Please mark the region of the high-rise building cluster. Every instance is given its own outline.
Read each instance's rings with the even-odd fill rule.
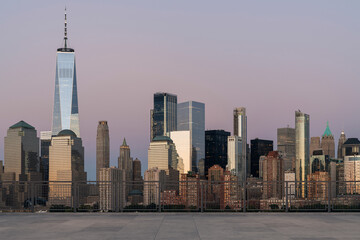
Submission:
[[[84,167],[85,163],[84,152],[80,131],[75,55],[74,49],[68,47],[67,20],[65,12],[64,47],[57,48],[54,102],[53,108],[52,129],[48,131],[41,131],[39,139],[36,129],[22,120],[9,127],[4,143],[4,164],[0,160],[0,205],[5,204],[14,207],[19,206],[28,200],[35,190],[40,193],[46,205],[51,207],[80,205],[84,208],[91,207],[106,211],[116,211],[121,208],[135,206],[145,206],[149,209],[156,205],[198,206],[205,195],[207,203],[223,209],[240,207],[244,203],[239,200],[247,196],[264,200],[271,199],[272,204],[281,204],[285,196],[302,205],[300,200],[317,198],[326,199],[330,196],[360,194],[360,184],[355,183],[360,180],[360,141],[356,138],[347,138],[342,131],[338,141],[337,156],[335,154],[335,140],[328,123],[322,136],[310,137],[310,116],[300,111],[295,111],[294,122],[295,128],[287,127],[277,129],[277,146],[270,140],[256,138],[248,140],[247,113],[245,107],[236,107],[229,114],[229,120],[233,121],[232,133],[223,129],[205,129],[205,104],[197,101],[178,102],[177,95],[158,91],[153,97],[153,107],[150,111],[150,140],[148,150],[148,166],[142,178],[142,165],[140,160],[131,156],[130,146],[124,138],[119,150],[118,166],[110,166],[110,130],[107,120],[98,121],[96,141],[96,181],[88,183]],[[271,203],[259,201],[259,206]],[[354,184],[337,184],[341,182]]]

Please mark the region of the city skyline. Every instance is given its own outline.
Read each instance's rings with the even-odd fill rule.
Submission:
[[[195,66],[200,67],[195,72],[190,66],[180,61],[171,62],[165,65],[170,67],[170,72],[164,71],[160,66],[164,60],[160,57],[155,65],[155,72],[149,75],[149,69],[134,65],[137,58],[130,59],[130,70],[123,68],[119,69],[112,62],[108,68],[103,65],[104,70],[95,67],[96,63],[88,53],[100,54],[89,45],[96,46],[95,42],[100,40],[102,46],[106,44],[106,39],[95,38],[87,43],[83,37],[90,32],[89,25],[83,31],[80,26],[86,26],[78,4],[68,7],[68,14],[70,46],[77,49],[77,68],[79,91],[79,105],[82,124],[82,137],[85,148],[85,167],[91,181],[95,179],[96,153],[96,127],[99,120],[104,119],[109,122],[111,143],[110,165],[116,165],[119,147],[124,136],[132,149],[134,158],[139,158],[143,164],[143,172],[147,169],[147,149],[149,145],[149,110],[151,109],[153,93],[160,91],[176,94],[179,102],[191,100],[206,103],[206,129],[222,129],[232,132],[232,109],[237,106],[246,106],[248,119],[248,142],[256,137],[273,140],[276,146],[276,128],[290,126],[295,127],[293,112],[299,108],[311,116],[310,136],[321,136],[326,126],[326,121],[330,122],[331,129],[336,143],[343,129],[348,138],[360,136],[359,125],[355,122],[356,114],[346,109],[346,103],[356,97],[351,94],[355,86],[340,98],[342,88],[335,84],[334,80],[349,82],[356,85],[353,81],[359,72],[344,64],[338,73],[354,74],[354,78],[349,77],[345,80],[339,75],[331,76],[331,65],[323,65],[314,72],[303,70],[304,65],[295,68],[291,80],[285,81],[285,77],[269,83],[265,80],[289,74],[280,67],[283,63],[278,65],[274,72],[270,71],[261,60],[259,66],[255,64],[248,67],[254,71],[260,70],[263,74],[250,75],[246,78],[240,73],[233,72],[241,64],[230,62],[232,75],[222,75],[227,68],[220,63],[230,59],[231,53],[222,55],[218,51],[223,50],[220,46],[213,51],[207,52],[214,58],[218,53],[222,56],[215,62],[208,61],[202,66],[200,59],[196,59]],[[0,119],[0,159],[3,160],[4,152],[4,139],[8,127],[17,122],[23,120],[35,127],[39,133],[51,129],[51,122],[55,69],[55,50],[63,44],[57,44],[62,34],[63,6],[51,5],[51,16],[31,13],[36,10],[32,7],[20,20],[30,14],[37,18],[49,19],[50,26],[39,20],[35,32],[46,26],[52,28],[41,34],[42,39],[37,42],[31,38],[25,37],[26,43],[33,47],[37,44],[45,44],[37,61],[26,57],[14,61],[12,56],[6,54],[0,60],[4,67],[0,74],[1,78],[12,79],[4,85],[5,91],[0,95],[1,105],[0,109],[6,117]],[[250,91],[249,95],[232,97],[233,90],[225,85],[231,83],[246,86]],[[161,57],[170,57],[174,52],[176,56],[186,57],[168,49],[169,45],[158,46],[154,41],[145,47],[151,52],[156,49],[171,52]],[[215,73],[215,77],[210,78],[210,84],[201,89],[203,80],[207,79],[206,71],[214,74],[214,70],[206,67],[218,63],[222,71]],[[21,73],[9,71],[19,66],[24,65],[25,69],[30,71],[30,86]],[[273,107],[271,112],[266,112],[269,106],[261,106],[254,99],[260,97],[272,100]],[[98,57],[107,64],[105,57],[109,54],[117,59],[122,58],[121,51],[110,52],[109,48],[105,47],[108,51]],[[321,94],[325,91],[329,95],[333,94],[338,103],[323,101]],[[114,101],[112,108],[123,102],[113,116],[108,107],[103,108],[103,104]],[[258,77],[266,90],[257,89],[251,90],[254,86],[250,83]],[[121,93],[117,95],[110,89],[117,80],[121,83]],[[21,43],[16,50],[26,55],[33,55],[31,47],[23,49]],[[294,75],[298,71],[314,80],[312,84]],[[299,89],[295,87],[283,93],[281,84],[288,87],[299,82],[303,83]],[[142,79],[143,89],[139,89],[126,79],[137,79],[136,84]],[[309,95],[318,94],[317,98],[305,99],[297,93],[302,91]],[[100,76],[106,69],[118,73],[118,76]],[[134,103],[127,101],[138,91],[144,98],[135,98]],[[185,88],[180,86],[183,81],[194,84],[194,88]],[[210,48],[206,46],[194,54],[206,53]],[[9,22],[4,21],[0,30],[9,28]],[[19,92],[25,99],[18,99],[18,94],[8,95],[7,93]],[[323,58],[320,51],[315,53],[318,61]],[[100,92],[101,98],[92,98],[96,91]],[[177,73],[177,69],[183,73],[175,77],[170,73]],[[36,73],[37,65],[41,65],[42,71]],[[101,88],[98,80],[109,87]],[[12,5],[8,3],[4,9],[11,9]],[[145,72],[139,75],[136,69],[141,69]],[[309,63],[305,69],[314,70]],[[21,28],[22,33],[26,35],[28,30]],[[5,39],[5,45],[14,45]],[[228,77],[229,79],[217,81],[221,77]],[[250,55],[250,59],[254,61],[258,58]],[[149,89],[146,80],[153,84]],[[131,52],[125,45],[123,51]],[[338,47],[337,51],[331,52],[340,56]],[[90,5],[91,11],[95,11],[95,6]],[[147,56],[138,52],[137,57]],[[229,47],[241,47],[230,43]],[[31,78],[36,75],[42,81]],[[11,39],[16,43],[22,42],[17,39]],[[265,110],[267,117],[261,118]],[[232,11],[222,8],[218,11]],[[245,63],[244,59],[239,57],[240,62]],[[177,67],[181,62],[185,67]],[[291,97],[290,103],[284,99]],[[276,95],[284,94],[277,98],[272,97]],[[126,59],[119,59],[122,64]],[[324,79],[331,79],[330,84]],[[265,59],[271,56],[264,54]],[[188,38],[192,34],[189,29]],[[168,84],[165,79],[171,79]],[[9,104],[5,102],[11,102],[11,110]],[[137,108],[136,112],[130,108]],[[226,40],[221,37],[217,40]],[[30,93],[29,88],[35,91]],[[163,35],[167,32],[160,31]],[[333,62],[338,59],[333,57]],[[23,88],[18,88],[19,83]],[[190,46],[195,47],[194,42]],[[37,54],[40,48],[36,48]],[[279,84],[278,89],[274,88]]]

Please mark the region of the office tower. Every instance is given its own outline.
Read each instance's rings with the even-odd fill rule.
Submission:
[[[241,159],[242,153],[242,142],[239,136],[229,136],[227,139],[227,157],[228,155],[226,169],[231,172],[232,175],[238,176],[240,180],[245,180],[246,178],[246,162],[242,162],[242,157]]]
[[[259,177],[259,162],[260,156],[262,156],[266,155],[271,151],[273,151],[273,141],[269,140],[265,140],[256,138],[256,139],[251,140],[251,154],[250,152],[251,160],[251,175],[254,177]]]
[[[197,208],[200,204],[200,194],[201,190],[200,183],[200,178],[199,174],[196,174],[192,172],[190,173],[181,174],[179,190],[179,195],[183,204],[188,208]]]
[[[143,190],[143,181],[141,173],[141,162],[137,157],[133,162],[133,179],[134,183],[133,186],[133,190],[138,190],[142,192]]]
[[[325,171],[330,173],[330,160],[329,155],[325,155],[323,152],[323,150],[315,150],[310,158],[309,167],[309,174],[312,174],[316,172],[323,172]]]
[[[359,152],[360,148],[360,141],[356,138],[348,138],[344,144],[343,145],[342,153],[344,158],[344,180],[347,181],[346,186],[346,192],[349,194],[355,194],[355,193],[359,194],[360,192],[360,184],[355,182],[360,181],[360,156]]]
[[[214,165],[208,169],[208,180],[207,189],[208,187],[206,199],[210,202],[213,202],[220,205],[221,197],[221,189],[222,191],[221,181],[223,181],[224,177],[224,170],[221,166],[216,164],[217,165]]]
[[[110,158],[109,128],[108,127],[107,121],[99,121],[97,129],[96,148],[96,181],[99,181],[99,172],[101,168],[109,168]]]
[[[170,168],[177,170],[182,174],[184,170],[184,165],[181,158],[179,158],[176,149],[175,145],[169,137],[165,136],[156,136],[150,144],[148,151],[148,169],[154,168],[158,168],[160,170],[167,170]]]
[[[296,111],[295,114],[296,149],[296,158],[295,162],[296,178],[297,183],[298,182],[297,194],[299,197],[306,198],[306,188],[307,176],[309,168],[309,147],[310,125],[310,119],[308,114],[303,113],[300,111]]]
[[[7,135],[4,139],[4,152],[5,172],[11,172],[15,173],[15,180],[27,181],[30,176],[28,175],[36,175],[36,173],[40,174],[39,149],[39,139],[37,136],[37,132],[34,127],[30,125],[23,121],[21,121],[9,127]]]
[[[338,142],[338,147],[337,158],[339,159],[343,159],[344,156],[342,152],[343,145],[346,141],[347,140],[345,135],[344,131],[342,131]]]
[[[41,131],[40,134],[40,146],[41,150],[40,167],[40,171],[42,174],[42,179],[45,181],[49,181],[49,148],[51,144],[52,131]]]
[[[329,127],[329,123],[327,121],[327,126],[321,140],[321,147],[324,153],[324,155],[328,155],[330,158],[334,159],[335,157],[335,144],[334,137],[331,132]]]
[[[189,130],[191,137],[191,147],[192,145],[191,158],[192,160],[191,171],[198,172],[198,166],[200,161],[205,159],[205,104],[203,103],[192,101],[180,103],[177,106],[177,131],[185,131]]]
[[[309,199],[323,200],[327,200],[328,198],[328,183],[330,179],[330,177],[329,172],[321,171],[317,171],[317,172],[309,174],[307,177],[308,184],[307,189],[307,194]]]
[[[283,166],[283,162],[281,157],[277,151],[270,151],[264,159],[262,164],[263,184],[264,188],[263,193],[263,198],[267,199],[268,198],[276,198],[281,199],[283,194],[283,184],[282,184],[284,177]]]
[[[64,47],[57,49],[56,68],[55,86],[54,103],[53,116],[52,131],[52,135],[57,135],[61,130],[68,129],[72,130],[76,135],[76,136],[80,138],[79,115],[77,89],[76,67],[75,62],[75,56],[74,49],[68,48],[67,41],[68,41],[67,34],[67,26],[66,11],[65,13],[65,20],[64,43]]]
[[[154,168],[150,168],[144,172],[144,205],[148,205],[153,204],[158,205],[159,201],[159,190],[160,186],[159,183],[162,184],[165,182],[165,178],[166,174],[164,170],[160,170],[159,168],[155,167]]]
[[[133,162],[133,177],[134,181],[140,181],[142,180],[141,169],[141,162],[137,157]]]
[[[119,168],[124,170],[125,172],[126,177],[126,181],[132,181],[133,177],[133,161],[130,155],[130,147],[127,145],[126,140],[124,137],[123,143],[120,147],[120,155],[118,159],[118,166]]]
[[[241,138],[242,144],[242,162],[246,162],[246,176],[248,177],[250,174],[251,170],[250,157],[248,154],[247,133],[247,123],[246,108],[244,107],[239,107],[241,108],[236,108],[233,110],[234,136],[237,136]]]
[[[264,156],[260,156],[259,161],[259,178],[261,178],[262,180],[263,176],[263,163],[266,157],[267,156],[262,155]],[[279,155],[280,155],[280,154],[278,151]]]
[[[51,145],[49,148],[49,181],[65,181],[60,185],[57,183],[49,183],[49,201],[53,204],[62,204],[67,206],[71,205],[73,191],[71,190],[72,182],[84,182],[87,178],[84,169],[84,149],[81,138],[78,138],[74,132],[70,130],[61,130],[57,136],[52,136]]]
[[[287,127],[285,128],[278,128],[277,131],[277,151],[282,155],[283,161],[283,166],[285,171],[288,170],[293,170],[295,167],[295,129],[293,128]]]
[[[99,206],[101,211],[117,211],[125,203],[124,199],[120,199],[121,197],[124,198],[125,194],[124,193],[124,185],[125,177],[124,170],[113,167],[108,168],[103,168],[99,169],[99,192],[100,202]]]
[[[311,137],[310,140],[310,154],[308,155],[312,156],[314,151],[317,150],[315,151],[321,150],[321,148],[320,137]]]
[[[130,151],[130,147],[127,145],[126,140],[124,137],[123,143],[120,147],[120,155],[118,159],[118,167],[123,170],[124,170],[126,185],[125,189],[126,187],[125,193],[127,197],[132,189],[133,173],[133,159],[131,158]]]
[[[223,130],[206,130],[205,133],[205,175],[208,175],[208,169],[214,165],[218,164],[219,165],[224,169],[226,168],[227,162],[227,139],[229,135],[230,137],[230,132],[227,132]]]
[[[182,158],[184,166],[184,173],[188,173],[189,171],[193,171],[192,158],[191,159],[192,155],[191,136],[190,131],[173,131],[171,132],[170,133],[170,137],[174,144],[175,144],[176,150],[176,151],[181,159]]]
[[[151,141],[157,136],[167,136],[170,131],[177,131],[177,96],[172,94],[166,93],[154,93],[154,108],[150,112],[152,119],[150,120],[152,124],[151,127]]]

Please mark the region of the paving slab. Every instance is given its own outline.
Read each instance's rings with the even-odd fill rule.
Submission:
[[[313,239],[317,240],[356,239],[360,239],[360,213],[0,213],[0,239],[77,239],[95,240],[104,239],[220,239],[273,239],[306,240]]]

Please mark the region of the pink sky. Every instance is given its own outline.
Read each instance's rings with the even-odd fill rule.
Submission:
[[[161,91],[178,94],[178,102],[190,100],[204,102],[206,106],[206,129],[224,129],[232,132],[232,111],[233,107],[246,106],[248,116],[248,140],[258,137],[276,141],[276,128],[289,125],[294,128],[294,111],[298,109],[310,114],[311,136],[322,135],[328,121],[337,141],[342,129],[350,137],[360,137],[360,123],[357,119],[360,115],[357,109],[360,69],[360,17],[358,13],[360,2],[356,1],[265,1],[149,1],[73,1],[69,4],[64,1],[14,1],[6,0],[0,9],[0,30],[2,37],[0,47],[0,159],[3,159],[3,139],[9,126],[21,120],[25,120],[39,131],[50,130],[54,90],[56,49],[62,45],[63,31],[63,7],[67,3],[69,44],[76,52],[80,122],[80,128],[85,148],[85,167],[91,180],[95,178],[95,150],[97,121],[108,120],[110,130],[111,152],[111,164],[116,165],[122,139],[126,137],[134,158],[138,157],[143,163],[143,168],[147,167],[147,150],[149,143],[149,112],[154,92]]]

